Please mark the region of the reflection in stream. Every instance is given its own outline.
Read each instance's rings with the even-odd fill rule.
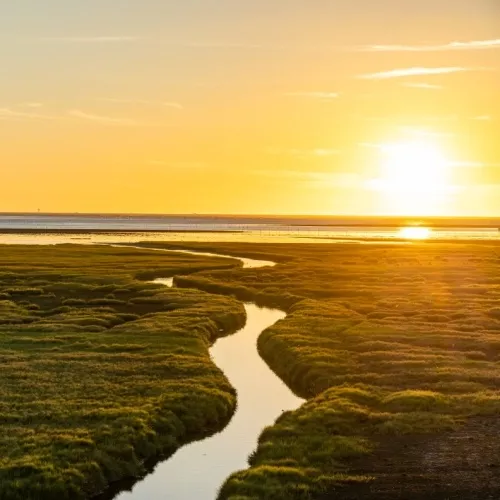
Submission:
[[[135,485],[132,491],[122,493],[115,498],[118,500],[204,500],[214,500],[220,487],[231,473],[248,467],[248,457],[256,447],[258,437],[266,425],[271,425],[282,412],[298,408],[302,403],[269,368],[259,355],[256,348],[257,339],[262,331],[284,317],[284,313],[278,310],[259,308],[251,303],[245,305],[248,318],[246,326],[234,335],[219,339],[211,349],[211,355],[214,362],[225,374],[238,393],[238,405],[237,410],[230,423],[222,432],[204,440],[187,445],[179,450],[169,459],[157,466],[154,472]]]
[[[246,326],[233,335],[219,339],[210,350],[213,361],[225,374],[237,392],[237,409],[231,421],[223,431],[209,438],[186,445],[180,449],[170,458],[157,466],[155,470],[134,486],[131,491],[119,493],[114,500],[215,500],[219,489],[227,478],[234,472],[248,467],[248,457],[255,450],[259,435],[266,426],[270,425],[285,411],[294,410],[302,404],[303,400],[294,395],[288,388],[270,369],[257,352],[257,340],[262,331],[285,317],[285,313],[277,309],[260,308],[253,304],[245,304],[247,319]],[[269,266],[275,263],[250,259],[241,259],[244,268],[251,268]],[[173,286],[173,277],[153,280],[169,287]],[[183,253],[201,254],[197,252],[179,251]],[[221,255],[204,253],[203,255],[217,256]]]
[[[277,309],[260,308],[253,304],[245,304],[247,319],[246,326],[233,335],[217,340],[210,350],[213,361],[224,373],[237,392],[237,409],[231,421],[223,431],[209,438],[186,445],[128,490],[117,494],[112,498],[119,500],[215,500],[219,489],[227,478],[234,472],[248,467],[248,457],[256,449],[258,438],[265,427],[272,424],[283,412],[297,409],[304,401],[293,394],[288,388],[270,369],[257,352],[257,340],[262,331],[285,317],[285,313]],[[68,243],[79,244],[102,244],[121,247],[124,243],[130,248],[152,251],[171,252],[229,258],[239,260],[244,268],[256,268],[275,265],[274,262],[185,250],[172,250],[133,246],[131,244],[147,239],[144,235],[122,235],[93,235],[76,239],[74,235],[0,235],[0,244],[38,244],[47,245]],[[174,277],[167,277],[153,281],[172,288]],[[101,497],[108,499],[113,495],[112,491],[125,486],[116,484]]]

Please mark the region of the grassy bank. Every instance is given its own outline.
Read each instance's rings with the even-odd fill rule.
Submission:
[[[274,268],[209,271],[176,279],[180,285],[233,294],[238,297],[288,309],[288,317],[266,331],[259,340],[259,351],[276,373],[298,394],[310,400],[298,411],[286,414],[263,432],[249,469],[232,475],[222,489],[220,499],[367,498],[387,499],[400,498],[478,498],[478,487],[500,492],[497,472],[500,441],[492,431],[487,448],[479,433],[468,433],[479,417],[486,420],[485,429],[495,424],[500,407],[500,272],[500,246],[493,244],[443,244],[431,242],[407,246],[367,245],[297,245],[193,244],[192,248],[266,259],[279,254],[287,256]],[[449,453],[431,467],[431,456],[440,456],[435,447],[448,447],[460,440],[465,443],[456,454]],[[411,465],[404,460],[410,448],[414,450]],[[473,476],[485,478],[480,486]],[[382,469],[381,463],[393,464]]]
[[[167,289],[162,286],[143,283],[142,279],[239,265],[227,260],[117,248],[63,245],[55,247],[0,246],[0,422],[0,497],[4,500],[83,499],[102,491],[109,483],[144,472],[144,461],[159,455],[169,455],[185,442],[214,433],[225,425],[235,409],[235,393],[222,373],[210,360],[208,348],[217,337],[233,332],[244,324],[245,314],[242,305],[233,299],[191,290]]]

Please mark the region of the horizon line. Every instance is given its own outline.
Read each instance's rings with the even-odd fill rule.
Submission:
[[[194,212],[187,213],[181,212],[164,213],[144,212],[85,212],[51,211],[47,212],[35,211],[0,211],[0,216],[20,216],[24,215],[29,216],[92,216],[115,217],[124,216],[141,218],[142,217],[198,217],[202,218],[219,217],[224,217],[275,218],[279,217],[292,218],[310,217],[323,218],[346,218],[357,219],[366,218],[399,219],[424,219],[428,220],[437,219],[500,219],[500,214],[496,215],[409,215],[402,214],[400,215],[390,214],[337,214],[305,213],[234,213]]]

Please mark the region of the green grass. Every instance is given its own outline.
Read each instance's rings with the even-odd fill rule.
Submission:
[[[236,400],[234,389],[209,357],[208,347],[219,337],[233,332],[244,324],[245,316],[243,306],[233,299],[191,290],[170,289],[142,282],[138,278],[150,278],[238,265],[227,260],[115,248],[64,245],[55,247],[0,247],[0,479],[2,500],[21,500],[83,499],[102,491],[113,481],[144,474],[144,462],[154,457],[169,455],[184,443],[213,433],[223,428],[235,410]]]
[[[281,255],[278,265],[271,268],[218,270],[175,278],[178,286],[192,286],[286,309],[289,316],[262,334],[258,343],[260,354],[294,392],[309,400],[300,410],[285,414],[261,435],[257,449],[250,459],[251,468],[230,477],[221,490],[220,499],[293,499],[348,496],[352,485],[377,481],[378,477],[359,473],[354,466],[362,458],[376,460],[380,442],[396,444],[408,436],[432,435],[441,436],[463,425],[470,417],[494,415],[500,411],[500,246],[493,243],[428,243],[399,246],[341,244],[337,245],[303,244],[190,244],[190,248],[267,259]]]
[[[143,246],[188,248],[277,261],[275,268],[243,269],[233,261],[121,248],[63,246],[51,248],[0,247],[0,418],[2,422],[0,472],[3,500],[31,498],[79,498],[97,491],[118,478],[141,474],[145,458],[172,451],[185,442],[223,427],[234,410],[235,392],[208,357],[208,346],[218,336],[234,331],[243,321],[242,305],[229,296],[285,309],[289,315],[262,334],[257,345],[262,356],[295,393],[308,400],[299,410],[285,413],[262,433],[248,469],[232,475],[221,488],[220,500],[345,498],[380,478],[369,470],[383,443],[396,444],[409,437],[424,441],[425,435],[440,438],[476,416],[496,416],[500,411],[500,245],[479,243],[425,243],[406,246],[369,245],[148,243]],[[175,274],[178,286],[225,294],[219,297],[184,288],[171,290],[139,281]]]

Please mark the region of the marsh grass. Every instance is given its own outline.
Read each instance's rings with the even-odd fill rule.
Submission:
[[[214,339],[236,329],[243,322],[243,309],[234,299],[182,288],[169,291],[141,280],[176,275],[175,284],[285,309],[289,316],[261,334],[257,345],[262,356],[295,393],[309,400],[297,411],[284,413],[277,422],[264,430],[246,471],[236,472],[222,487],[219,497],[224,500],[350,498],[350,493],[379,479],[369,460],[377,461],[381,443],[396,444],[407,437],[423,440],[425,435],[438,438],[463,426],[472,417],[497,415],[500,411],[500,268],[500,247],[494,244],[426,243],[407,246],[292,244],[148,244],[144,247],[185,248],[278,261],[274,268],[242,269],[231,261],[122,248],[90,248],[67,246],[50,248],[0,247],[0,418],[5,431],[0,438],[2,499],[41,498],[83,498],[117,479],[142,473],[144,458],[175,450],[182,443],[221,428],[234,410],[235,394],[224,377],[211,363],[206,350]],[[356,465],[365,459],[363,471]]]
[[[377,446],[382,442],[397,442],[407,436],[444,435],[463,426],[471,417],[495,415],[500,411],[500,246],[493,243],[450,244],[426,243],[404,246],[337,244],[197,244],[188,245],[193,249],[268,259],[283,254],[278,265],[271,268],[210,271],[176,278],[178,286],[196,287],[286,309],[289,316],[264,332],[259,339],[258,348],[263,358],[294,392],[309,400],[300,410],[285,414],[261,435],[258,448],[250,458],[251,467],[230,477],[221,490],[220,499],[289,499],[349,496],[349,486],[378,480],[375,476],[350,472],[351,464],[362,457],[377,459]]]
[[[167,289],[162,286],[142,282],[138,278],[167,276],[236,265],[226,260],[116,248],[64,245],[53,247],[0,246],[0,499],[5,500],[78,500],[97,494],[113,482],[128,477],[140,477],[149,458],[170,454],[186,442],[209,435],[223,428],[234,412],[236,401],[234,389],[209,357],[208,348],[219,337],[233,332],[244,324],[244,307],[233,299],[191,290]]]

